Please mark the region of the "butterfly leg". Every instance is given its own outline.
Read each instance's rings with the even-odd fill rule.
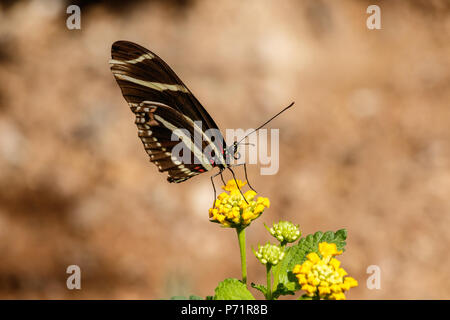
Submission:
[[[253,190],[255,192],[257,192],[251,185],[248,178],[247,174],[246,163],[243,163],[244,168],[245,178],[248,184],[248,185],[252,191]]]
[[[226,184],[226,183],[223,176],[222,171],[220,173],[221,179],[223,183],[224,187]]]
[[[246,203],[248,204],[248,202],[245,197],[237,182],[234,171],[228,166],[227,168],[229,169],[233,176],[234,182],[235,180],[236,185],[240,192]]]
[[[214,195],[212,208],[215,208],[216,192],[216,190],[213,179],[214,179],[214,176],[212,176],[210,177],[214,192]]]
[[[249,181],[247,173],[246,164],[247,163],[243,163],[239,164],[231,165],[228,167],[235,167],[242,166],[243,164],[244,168],[245,178],[249,187],[250,187],[250,189],[256,192],[257,192],[252,186]]]
[[[214,192],[214,197],[213,204],[212,208],[215,208],[216,195],[217,195],[216,193],[216,189],[214,183],[214,179],[216,176],[221,175],[221,177],[223,182],[223,178],[222,174],[223,170],[220,170],[220,172],[210,177]]]

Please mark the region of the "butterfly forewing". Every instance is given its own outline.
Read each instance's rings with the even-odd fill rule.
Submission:
[[[182,182],[196,175],[209,170],[216,166],[227,166],[222,153],[227,147],[221,134],[219,140],[212,141],[204,134],[207,129],[219,129],[214,121],[203,107],[184,84],[165,62],[154,53],[136,44],[125,41],[118,41],[113,44],[112,49],[111,69],[125,99],[136,116],[136,124],[138,128],[138,134],[151,161],[157,165],[160,171],[168,171],[168,182]],[[184,150],[189,150],[191,161],[186,162],[172,155],[172,150],[179,142],[184,144]],[[209,144],[215,152],[214,159],[205,157],[202,152]],[[183,129],[190,134],[182,137],[177,129]],[[204,138],[200,142],[193,139],[196,133]],[[183,142],[173,140],[174,135]],[[200,123],[201,127],[196,124]]]

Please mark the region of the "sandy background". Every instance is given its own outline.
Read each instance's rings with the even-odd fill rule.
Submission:
[[[184,294],[211,295],[218,282],[228,277],[240,277],[239,256],[235,232],[208,222],[208,209],[213,197],[208,173],[178,185],[172,184],[150,164],[137,136],[133,118],[109,69],[110,47],[115,40],[124,39],[136,42],[158,53],[180,76],[222,128],[253,128],[293,100],[296,106],[269,126],[280,129],[280,169],[277,175],[259,176],[259,165],[250,166],[251,181],[262,196],[270,197],[273,206],[246,231],[249,246],[269,240],[263,224],[285,219],[300,223],[303,234],[345,228],[349,231],[347,250],[342,257],[343,267],[361,283],[347,295],[352,299],[383,299],[450,298],[449,256],[450,186],[450,6],[448,1],[250,1],[139,1],[120,6],[105,2],[70,1],[82,5],[81,30],[68,30],[65,25],[67,4],[63,1],[0,1],[0,298],[162,298]],[[65,288],[67,265],[78,264],[82,270],[82,291],[70,291]],[[366,7],[375,3],[381,6],[382,30],[366,29]],[[382,271],[381,290],[368,290],[365,285],[368,265],[379,265]],[[249,252],[249,282],[265,282],[265,270]]]

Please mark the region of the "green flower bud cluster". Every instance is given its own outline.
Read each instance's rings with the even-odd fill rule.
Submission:
[[[279,246],[270,244],[271,243],[267,243],[263,246],[258,245],[258,250],[256,251],[253,250],[255,255],[261,263],[265,265],[267,264],[276,265],[283,259],[285,254],[283,249]]]
[[[273,225],[273,227],[269,228],[266,225],[266,228],[272,236],[273,236],[282,243],[291,243],[297,240],[301,235],[301,233],[299,229],[299,225],[295,225],[292,223],[288,221],[281,221],[278,223]]]

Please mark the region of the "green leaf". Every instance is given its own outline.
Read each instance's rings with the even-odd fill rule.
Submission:
[[[336,232],[328,231],[324,233],[319,231],[309,235],[300,239],[297,244],[287,248],[285,252],[286,254],[284,258],[280,263],[279,280],[279,284],[283,284],[287,289],[281,288],[281,292],[287,292],[299,290],[300,287],[295,276],[292,272],[295,265],[303,263],[306,259],[306,255],[312,252],[318,253],[318,244],[322,242],[335,243],[338,250],[345,250],[347,232],[344,228]]]
[[[298,289],[297,286],[298,285],[294,282],[289,282],[285,284],[281,283],[278,283],[276,290],[272,293],[272,297],[275,299],[282,295],[294,295],[296,290]]]
[[[215,289],[215,293],[214,300],[256,300],[244,284],[240,281],[236,279],[229,278],[219,283],[218,287]]]
[[[265,297],[267,293],[267,289],[266,286],[262,285],[258,285],[254,283],[251,283],[251,286],[256,289],[260,291]]]

